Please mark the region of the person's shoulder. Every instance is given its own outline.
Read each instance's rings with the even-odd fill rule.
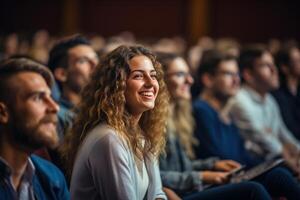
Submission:
[[[211,111],[211,106],[205,101],[201,99],[196,99],[198,100],[194,100],[193,103],[193,109],[196,110],[207,111],[207,112]]]
[[[35,168],[38,175],[42,175],[44,179],[45,178],[49,180],[56,181],[63,179],[64,179],[64,176],[58,167],[57,167],[52,163],[36,155],[31,155],[30,158]]]
[[[279,105],[274,96],[271,95],[271,93],[268,93],[266,97],[267,97],[266,100],[267,98],[267,102],[271,108],[271,109],[275,110],[276,108],[276,111],[279,111]]]
[[[205,119],[203,120],[207,120],[209,119],[211,120],[217,117],[218,117],[218,113],[205,101],[201,99],[200,99],[193,101],[193,112],[196,117],[201,117]]]
[[[91,140],[96,141],[98,141],[102,143],[111,142],[118,142],[121,140],[119,135],[117,131],[113,128],[110,126],[106,124],[100,124],[90,131],[88,138]]]
[[[120,149],[126,149],[126,145],[124,140],[121,138],[120,133],[118,133],[115,129],[110,126],[106,124],[100,124],[92,130],[91,131],[88,136],[87,141],[91,149],[99,149],[99,148],[104,151],[110,149],[115,149],[113,148]]]
[[[245,87],[241,87],[241,88],[233,98],[232,98],[235,103],[240,103],[247,102],[251,100],[251,92]]]

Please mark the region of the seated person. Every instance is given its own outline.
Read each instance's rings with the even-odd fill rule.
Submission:
[[[173,190],[184,199],[265,199],[270,199],[269,195],[264,188],[260,184],[251,182],[236,184],[225,185],[210,189],[204,190],[204,186],[210,184],[225,184],[228,180],[228,172],[240,166],[241,165],[231,160],[220,161],[216,158],[212,158],[201,161],[202,160],[191,161],[187,155],[193,157],[193,152],[192,145],[194,140],[192,136],[193,132],[193,120],[190,107],[190,86],[194,82],[189,72],[189,68],[183,58],[172,54],[159,54],[158,59],[162,63],[165,73],[165,79],[171,96],[170,107],[170,113],[167,125],[167,140],[166,155],[162,155],[160,159],[160,167],[163,185]],[[249,194],[253,192],[254,196]]]
[[[122,45],[108,54],[102,59],[100,64],[95,70],[90,81],[83,91],[82,102],[79,112],[71,131],[67,135],[62,150],[70,171],[72,171],[70,190],[72,200],[80,199],[87,199],[128,200],[140,200],[167,199],[163,191],[157,162],[158,156],[164,147],[164,128],[167,111],[167,92],[163,80],[161,68],[154,56],[148,49],[138,46],[126,46]]]
[[[300,53],[299,48],[294,46],[292,47],[284,48],[279,51],[275,58],[277,66],[279,70],[280,80],[280,87],[276,90],[271,93],[275,98],[279,106],[282,117],[283,120],[290,132],[300,141],[300,128],[299,124],[300,120]]]
[[[199,78],[202,84],[202,91],[199,97],[193,103],[193,110],[196,123],[195,136],[199,139],[200,143],[197,152],[198,158],[205,157],[217,156],[221,159],[231,159],[243,164],[250,166],[255,165],[263,160],[259,157],[255,157],[249,154],[244,147],[244,141],[241,137],[238,130],[230,118],[226,109],[226,105],[229,99],[237,93],[240,82],[238,65],[234,57],[226,56],[217,52],[213,52],[210,58],[201,63],[198,73]],[[298,199],[300,192],[300,188],[289,171],[284,168],[275,168],[254,180],[258,182],[262,183],[270,194],[274,197],[284,196],[288,199]]]
[[[0,65],[0,162],[1,171],[0,178],[0,199],[54,199],[69,200],[69,194],[63,174],[51,163],[31,153],[42,147],[55,148],[58,144],[58,137],[56,129],[58,106],[51,97],[51,91],[50,90],[53,80],[51,73],[46,67],[31,60],[23,58],[16,58],[3,61]]]
[[[98,58],[96,53],[91,46],[90,42],[84,37],[76,35],[59,41],[51,50],[49,54],[49,59],[48,66],[54,75],[56,83],[52,90],[52,91],[60,92],[60,95],[56,95],[58,99],[56,99],[60,107],[60,111],[58,113],[58,131],[60,139],[60,144],[62,143],[65,134],[68,128],[70,128],[75,117],[77,108],[81,101],[80,92],[90,79],[90,75],[92,71],[98,63]],[[52,162],[55,164],[66,174],[64,166],[59,153],[56,148],[55,150],[48,150]]]
[[[257,47],[252,47],[242,51],[239,61],[244,84],[240,90],[228,104],[228,112],[239,129],[247,144],[248,149],[254,153],[262,157],[267,158],[273,157],[279,155],[284,157],[288,165],[300,176],[299,158],[300,154],[300,143],[286,127],[281,117],[280,111],[276,102],[269,92],[279,87],[278,73],[271,54],[264,49]]]

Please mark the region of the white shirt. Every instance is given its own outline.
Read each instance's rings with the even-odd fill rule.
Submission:
[[[284,143],[290,143],[295,145],[299,150],[300,144],[296,139],[288,130],[282,120],[277,103],[274,99],[270,94],[266,94],[265,97],[260,96],[257,92],[250,88],[251,87],[244,86],[233,99],[229,102],[228,107],[230,115],[240,130],[241,133],[245,138],[248,149],[249,149],[262,156],[271,156],[283,153],[282,152]]]
[[[138,168],[136,164],[137,175],[138,174],[137,178],[138,188],[138,199],[144,199],[149,185],[149,178],[145,164],[145,162],[144,161],[140,161],[142,162],[142,167],[141,172]]]

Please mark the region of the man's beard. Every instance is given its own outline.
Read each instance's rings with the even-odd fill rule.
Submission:
[[[79,94],[84,87],[88,82],[89,80],[83,76],[78,74],[73,73],[72,76],[71,74],[67,80],[66,85],[74,92],[78,94]]]
[[[34,151],[40,148],[44,147],[53,149],[54,148],[58,146],[59,140],[58,135],[55,128],[53,134],[52,132],[50,137],[49,135],[48,137],[49,133],[44,133],[39,129],[43,124],[48,123],[52,123],[57,124],[57,116],[55,115],[50,115],[46,116],[34,125],[27,125],[28,121],[23,117],[17,116],[13,116],[10,126],[11,134],[11,138],[13,142],[20,146],[20,147],[30,151]]]

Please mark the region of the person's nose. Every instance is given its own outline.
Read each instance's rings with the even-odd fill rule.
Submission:
[[[47,100],[48,110],[55,113],[58,113],[59,109],[59,105],[53,100],[51,96],[47,97]]]
[[[190,75],[192,74],[187,74],[186,77],[186,82],[191,85],[194,83],[194,78]]]
[[[145,86],[150,87],[152,87],[153,86],[155,81],[158,81],[154,78],[149,74],[148,74],[144,76],[145,78],[144,77],[145,85]]]

